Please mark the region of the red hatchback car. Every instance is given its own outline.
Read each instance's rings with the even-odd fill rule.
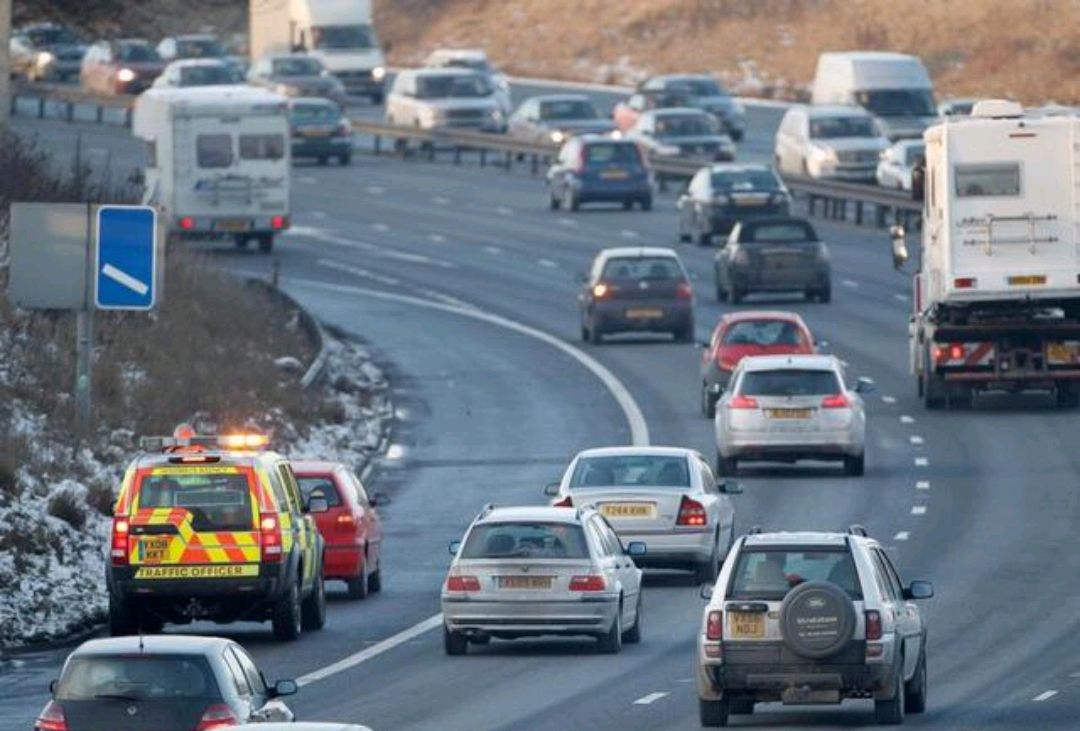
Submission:
[[[817,353],[815,339],[799,314],[782,311],[740,311],[726,314],[720,319],[703,351],[701,366],[701,409],[706,418],[714,418],[717,401],[730,380],[731,375],[742,359],[748,356],[810,354]]]
[[[375,508],[378,501],[378,495],[369,496],[355,473],[340,462],[297,462],[291,463],[306,503],[313,496],[325,497],[329,507],[328,511],[314,515],[318,529],[325,542],[324,578],[346,581],[350,598],[363,599],[371,592],[378,592],[381,588],[381,546],[383,531],[380,518]]]

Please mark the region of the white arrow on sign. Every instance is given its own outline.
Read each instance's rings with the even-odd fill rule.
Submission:
[[[141,296],[145,296],[149,290],[149,285],[123,271],[111,264],[105,264],[102,269],[102,274]]]

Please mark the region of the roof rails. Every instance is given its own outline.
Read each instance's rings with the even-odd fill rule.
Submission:
[[[860,524],[853,524],[849,526],[848,531],[847,531],[849,535],[864,537],[868,537],[868,533],[865,527]]]
[[[754,525],[747,531],[747,535],[758,535],[762,533],[762,529],[760,525]]]

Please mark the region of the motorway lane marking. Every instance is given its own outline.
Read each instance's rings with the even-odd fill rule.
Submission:
[[[513,215],[514,211],[510,208],[504,206],[500,206],[496,208],[496,212],[500,215],[507,216]]]
[[[563,217],[560,217],[558,220],[561,225],[569,227],[577,226],[577,222],[571,219]]]
[[[557,263],[551,260],[542,258],[538,260],[538,264],[544,267],[549,268],[555,268],[558,266]]]
[[[367,192],[372,195],[381,195],[385,192],[385,188],[381,186],[375,185],[370,185],[365,188]]]
[[[447,269],[457,269],[456,265],[447,261],[387,248],[367,242],[350,239],[327,230],[318,228],[302,226],[295,226],[290,230],[290,235],[301,236],[341,246],[374,253],[382,257],[402,261],[429,265]]]
[[[925,515],[927,511],[927,506],[913,506],[911,509],[911,515]]]
[[[492,255],[498,255],[502,253],[502,249],[498,247],[492,246],[485,246],[484,251]]]
[[[432,198],[432,202],[438,205],[447,205],[451,202],[449,199],[442,196],[435,196]]]
[[[389,225],[382,223],[376,223],[371,227],[375,230],[381,232],[385,232],[389,230]]]
[[[898,401],[894,396],[884,395],[881,398],[882,402],[886,404],[894,404]]]
[[[923,437],[918,435],[913,435],[909,437],[911,445],[923,445],[924,441]]]
[[[633,701],[633,704],[638,705],[649,705],[660,699],[669,695],[669,692],[654,692]]]
[[[636,239],[640,237],[639,233],[635,231],[627,229],[623,229],[621,232],[621,236],[628,239]]]
[[[911,424],[915,422],[914,418],[908,415],[901,415],[899,418],[901,423],[907,424]]]
[[[444,235],[433,233],[429,235],[429,239],[436,243],[443,243],[447,240]]]
[[[898,301],[906,303],[909,299],[907,295],[902,294],[898,293],[894,293],[892,297]]]
[[[920,467],[927,467],[929,463],[928,458],[924,457],[915,457],[914,462],[915,466]]]
[[[900,531],[894,536],[894,540],[901,541],[907,541],[910,536],[909,532],[905,531]]]
[[[318,182],[316,178],[309,176],[301,176],[297,178],[297,181],[303,184],[315,184]]]
[[[1058,690],[1047,690],[1034,697],[1032,700],[1034,702],[1043,702],[1050,699],[1058,694]]]
[[[400,284],[400,280],[390,277],[378,274],[369,270],[327,259],[319,258],[316,263],[320,266],[341,271],[361,277],[389,286],[396,286]]]
[[[925,480],[921,480],[916,482],[916,489],[921,490],[930,490],[930,482]]]
[[[843,285],[850,288],[859,288],[859,283],[853,280],[849,279],[843,279],[842,282]]]
[[[314,218],[318,220],[324,220],[327,216],[326,212],[322,211],[315,210],[310,212],[310,215]]]

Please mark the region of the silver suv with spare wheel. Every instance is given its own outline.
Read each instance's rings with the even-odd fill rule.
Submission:
[[[846,534],[813,532],[761,533],[755,530],[739,538],[726,560],[715,585],[701,590],[710,601],[704,613],[697,644],[697,678],[702,726],[726,726],[730,714],[750,714],[758,702],[780,702],[786,705],[840,704],[844,699],[872,699],[878,724],[902,724],[905,713],[921,713],[926,709],[926,625],[914,600],[932,598],[934,589],[929,582],[915,581],[905,586],[884,549],[859,526],[852,526]]]

